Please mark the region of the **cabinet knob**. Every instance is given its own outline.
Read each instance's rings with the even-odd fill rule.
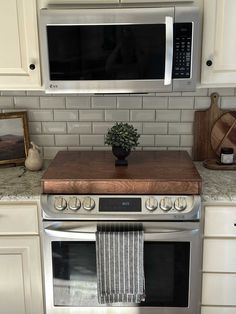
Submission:
[[[35,69],[35,64],[30,64],[29,67],[32,71],[33,70]]]
[[[207,66],[212,66],[213,62],[211,60],[207,60],[206,63]]]

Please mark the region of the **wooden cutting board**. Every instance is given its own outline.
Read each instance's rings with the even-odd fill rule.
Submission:
[[[202,111],[196,111],[194,118],[194,138],[193,155],[193,159],[198,161],[202,161],[206,159],[212,158],[216,158],[216,154],[211,145],[211,131],[215,121],[225,112],[218,108],[218,103],[219,97],[218,93],[212,93],[210,97],[211,99],[211,103],[209,109]]]
[[[220,152],[222,147],[230,147],[234,149],[234,153],[236,154],[236,111],[231,111],[233,112],[228,112],[224,114],[217,120],[213,126],[211,133],[211,144],[213,151],[217,154],[215,155],[220,156]]]

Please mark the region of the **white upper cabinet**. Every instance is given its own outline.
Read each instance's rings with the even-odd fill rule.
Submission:
[[[194,0],[120,0],[121,3],[144,3],[142,4],[149,3],[172,3],[172,4],[180,2],[194,2]]]
[[[236,86],[236,42],[235,38],[236,26],[236,0],[204,0],[204,16],[203,39],[202,68],[202,72],[201,83],[207,86]]]
[[[0,0],[0,40],[1,44],[0,53],[0,90],[38,89],[39,89],[41,84],[40,75],[39,53],[38,40],[37,17],[37,13],[36,0]]]

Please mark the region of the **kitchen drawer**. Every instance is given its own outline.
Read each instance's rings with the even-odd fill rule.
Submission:
[[[38,223],[37,204],[19,204],[13,203],[15,204],[0,204],[0,235],[4,235],[29,234],[38,234]]]
[[[220,272],[236,272],[236,239],[205,239],[203,247],[203,271]]]
[[[235,314],[236,312],[236,307],[202,307],[201,310],[201,314]]]
[[[212,305],[216,306],[220,305],[225,306],[236,306],[236,274],[227,274],[207,273],[203,273],[202,292],[202,305]]]
[[[226,206],[228,207],[222,206],[206,206],[205,209],[205,228],[204,233],[205,237],[209,236],[216,237],[222,236],[231,237],[236,237],[236,226],[233,224],[236,224],[236,206]]]

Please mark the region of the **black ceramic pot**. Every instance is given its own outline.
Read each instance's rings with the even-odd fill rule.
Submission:
[[[130,154],[130,150],[126,150],[121,147],[117,146],[113,146],[112,149],[112,151],[113,155],[117,157],[117,161],[116,159],[115,164],[117,166],[126,166],[128,165],[128,161],[124,159]]]

